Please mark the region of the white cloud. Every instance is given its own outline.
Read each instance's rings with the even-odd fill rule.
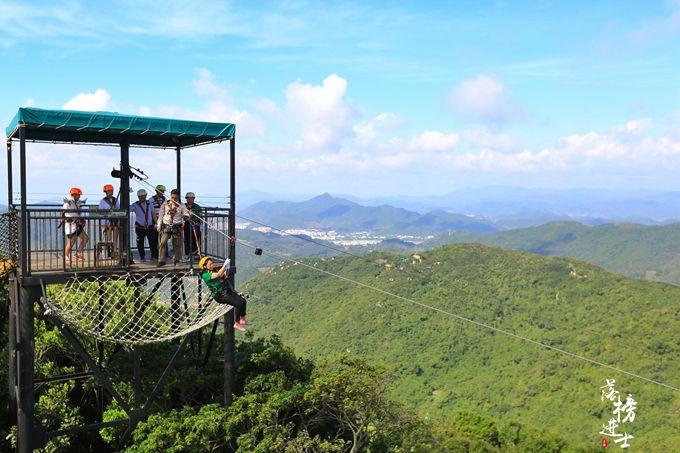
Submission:
[[[390,112],[383,112],[367,121],[358,123],[353,126],[353,128],[357,141],[362,144],[366,144],[379,137],[383,132],[395,129],[401,126],[405,122],[400,118]]]
[[[63,105],[62,104],[62,109],[70,110],[93,111],[100,111],[105,110],[109,104],[111,97],[107,91],[101,88],[92,93],[80,93]]]
[[[459,134],[454,133],[446,134],[436,131],[426,131],[412,138],[410,142],[411,148],[415,150],[428,151],[448,151],[456,147],[460,140]]]
[[[354,112],[348,101],[344,98],[347,90],[347,81],[336,74],[331,74],[323,80],[322,84],[317,86],[297,81],[290,84],[286,90],[286,100],[285,111],[300,129],[299,148],[303,150],[315,150],[324,149],[329,146],[338,144],[351,130],[350,121]]]
[[[475,148],[481,148],[504,152],[517,151],[519,145],[514,137],[509,134],[494,132],[483,126],[477,126],[468,130],[463,133],[463,137],[465,141]]]
[[[449,105],[456,113],[464,118],[483,123],[504,123],[518,118],[520,114],[519,109],[511,103],[508,93],[501,81],[494,77],[487,75],[480,75],[473,79],[464,80],[451,91],[448,101]]]

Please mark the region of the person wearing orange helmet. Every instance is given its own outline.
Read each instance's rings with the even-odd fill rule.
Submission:
[[[64,230],[68,240],[65,247],[65,261],[67,265],[71,266],[71,255],[72,249],[79,237],[80,243],[77,248],[75,254],[78,261],[82,263],[84,259],[83,255],[83,251],[89,239],[87,232],[85,230],[86,222],[83,217],[83,209],[87,200],[81,198],[83,193],[81,189],[74,187],[70,189],[69,197],[64,198],[63,210],[62,214],[63,220]]]
[[[107,248],[108,257],[109,259],[113,258],[117,249],[118,239],[119,233],[118,220],[102,220],[101,223],[102,231],[105,242],[113,243],[113,246]],[[120,209],[120,204],[118,198],[113,196],[114,188],[110,183],[103,186],[103,192],[105,193],[105,197],[99,202],[99,211],[103,211],[102,214],[106,215],[107,210],[110,215],[112,210]]]

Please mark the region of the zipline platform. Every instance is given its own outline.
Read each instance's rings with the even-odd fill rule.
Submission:
[[[148,147],[166,153],[162,160],[175,160],[175,179],[166,173],[161,182],[182,191],[182,155],[203,144],[223,149],[224,153],[214,153],[210,161],[198,160],[213,169],[223,169],[228,188],[223,197],[229,208],[202,208],[193,215],[201,220],[183,224],[187,233],[194,237],[200,254],[212,256],[216,262],[230,259],[234,272],[236,258],[235,181],[236,149],[234,124],[129,115],[112,112],[90,112],[20,108],[6,130],[8,211],[0,214],[0,263],[9,274],[8,371],[10,412],[16,416],[17,451],[25,453],[44,447],[49,439],[121,425],[124,429],[121,446],[139,423],[147,418],[174,367],[179,364],[186,344],[191,344],[191,351],[200,367],[207,364],[216,345],[216,334],[220,318],[224,329],[221,351],[224,358],[224,405],[229,406],[233,400],[235,364],[234,315],[230,305],[217,302],[206,283],[196,275],[196,263],[182,261],[175,266],[171,256],[161,268],[153,261],[141,261],[137,253],[135,225],[136,217],[131,217],[131,194],[142,185],[153,192],[155,186],[145,173],[131,165],[131,149],[143,154]],[[116,420],[106,421],[104,413],[88,414],[84,421],[68,428],[52,431],[41,425],[35,414],[37,393],[44,391],[35,378],[35,314],[55,327],[107,394],[98,396],[101,409],[111,397],[125,414]],[[29,204],[28,175],[32,158],[28,143],[56,145],[102,145],[111,150],[112,178],[117,178],[119,209],[99,209],[99,205],[78,205],[73,209],[64,209],[64,204],[56,200],[39,204]],[[177,340],[179,344],[160,377],[154,376],[155,385],[146,395],[143,386],[140,346]],[[120,394],[104,366],[123,344],[130,348],[133,371],[130,381],[125,381],[133,391],[134,397]],[[77,186],[85,179],[82,167],[76,167],[71,175],[64,174],[62,179]],[[50,382],[68,381],[81,372],[48,377]],[[66,230],[73,234],[76,225],[78,239],[72,248]],[[210,326],[207,344],[202,351],[203,329]],[[232,289],[235,276],[232,271],[225,279]],[[15,201],[14,180],[18,183],[20,197]],[[93,356],[89,344],[96,344],[98,356]],[[84,260],[77,260],[76,253],[81,251]],[[116,348],[104,348],[106,343],[116,344]],[[66,193],[70,184],[57,189]]]

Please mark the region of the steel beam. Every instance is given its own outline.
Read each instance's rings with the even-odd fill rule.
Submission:
[[[34,309],[34,303],[40,299],[42,293],[40,286],[20,286],[18,306],[18,339],[16,368],[17,366],[17,402],[18,452],[32,452],[34,448],[35,435],[34,428]]]

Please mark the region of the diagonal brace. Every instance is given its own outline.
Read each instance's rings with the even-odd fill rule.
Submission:
[[[98,366],[84,347],[72,331],[59,318],[54,315],[46,313],[54,324],[64,336],[78,354],[85,362],[103,387],[107,390],[118,403],[121,408],[130,416],[132,411],[115,389],[105,372]]]

